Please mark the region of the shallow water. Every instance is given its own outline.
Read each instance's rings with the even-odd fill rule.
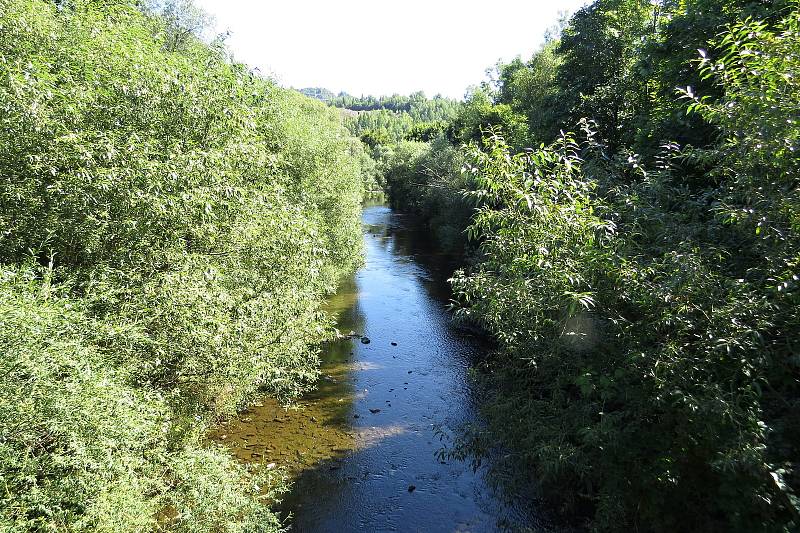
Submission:
[[[448,294],[446,278],[451,272],[451,259],[434,251],[427,233],[416,228],[410,219],[380,204],[365,207],[363,218],[366,265],[329,300],[328,310],[337,316],[339,331],[360,333],[371,339],[367,345],[357,338],[340,340],[324,348],[322,374],[318,389],[303,399],[297,409],[286,410],[271,399],[242,413],[240,418],[217,430],[213,437],[229,446],[241,460],[289,467],[295,484],[280,508],[295,531],[324,532],[369,531],[479,532],[498,530],[511,514],[488,485],[483,471],[474,472],[467,462],[439,460],[437,453],[443,446],[438,430],[447,434],[475,418],[474,400],[467,373],[470,360],[482,349],[478,340],[452,327],[447,309]]]

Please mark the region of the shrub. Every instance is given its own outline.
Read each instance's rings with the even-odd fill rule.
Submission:
[[[360,260],[360,203],[364,186],[361,144],[347,133],[334,110],[256,76],[230,60],[221,42],[206,44],[184,31],[176,41],[176,19],[140,10],[138,2],[0,0],[0,266],[3,270],[3,363],[8,374],[0,423],[3,440],[2,478],[7,487],[2,515],[12,526],[46,529],[140,529],[255,530],[276,525],[246,473],[218,451],[198,445],[204,425],[245,405],[257,393],[268,392],[288,401],[312,385],[317,375],[317,344],[330,333],[330,322],[320,309],[321,301]]]
[[[498,468],[511,467],[516,483],[534,483],[568,513],[588,516],[595,531],[615,531],[625,528],[647,531],[687,530],[788,531],[797,524],[795,427],[798,392],[792,338],[800,325],[794,281],[798,239],[790,220],[769,217],[774,232],[784,237],[771,244],[751,229],[752,240],[738,227],[706,210],[708,195],[727,195],[738,177],[728,174],[718,188],[693,196],[675,178],[682,153],[664,153],[661,168],[647,173],[633,159],[611,161],[598,157],[591,139],[579,145],[568,135],[552,146],[513,156],[501,139],[494,138],[485,151],[473,149],[470,170],[481,206],[469,230],[480,242],[480,261],[473,269],[458,272],[452,280],[461,318],[483,325],[500,344],[499,352],[488,362],[486,375],[494,393],[485,410],[488,426],[476,429],[454,454],[495,449],[495,434],[512,452],[502,455]],[[768,245],[773,255],[767,259],[751,251]],[[663,512],[680,506],[682,513]]]

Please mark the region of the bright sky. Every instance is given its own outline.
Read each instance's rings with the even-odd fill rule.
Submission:
[[[509,60],[520,53],[526,59],[540,46],[545,30],[556,22],[560,11],[573,11],[584,4],[585,0],[406,0],[399,1],[374,0],[195,0],[196,4],[215,18],[217,32],[231,31],[227,42],[236,59],[275,77],[282,85],[294,87],[325,87],[335,92],[344,91],[354,95],[369,94],[377,95],[406,94],[422,89],[429,97],[438,93],[455,98],[462,98],[467,88],[483,80],[487,69],[499,59]]]

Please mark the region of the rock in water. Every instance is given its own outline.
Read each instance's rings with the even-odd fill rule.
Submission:
[[[371,342],[369,338],[365,336],[361,338],[361,343],[364,344],[368,344]]]
[[[414,492],[412,491],[416,490],[416,486],[412,485],[409,485],[408,490],[409,493]]]

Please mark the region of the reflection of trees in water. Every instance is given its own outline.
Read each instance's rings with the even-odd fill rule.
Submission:
[[[399,214],[386,209],[380,220],[364,224],[364,230],[366,234],[376,237],[373,241],[395,257],[402,257],[419,266],[421,271],[419,277],[428,293],[436,300],[447,303],[451,295],[450,285],[447,281],[462,262],[462,251],[442,252],[432,230],[416,219],[413,215]]]
[[[364,327],[365,319],[362,311],[359,306],[359,289],[354,275],[349,277],[341,283],[335,294],[331,296],[322,308],[329,316],[335,320],[337,329],[345,334],[352,330],[356,332],[362,331]]]

